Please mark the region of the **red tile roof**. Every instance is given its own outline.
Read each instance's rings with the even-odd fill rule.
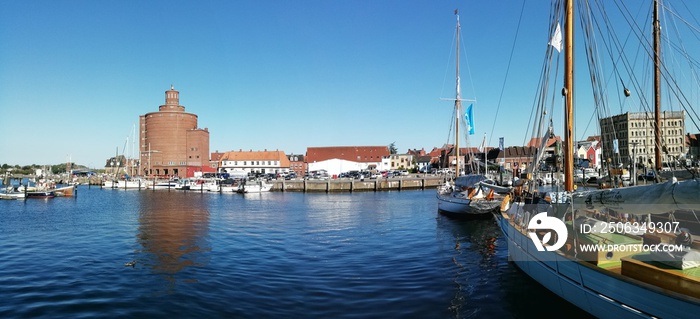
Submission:
[[[253,160],[258,161],[279,161],[281,167],[289,167],[290,163],[288,158],[283,151],[276,150],[278,151],[231,151],[224,153],[220,160],[222,161],[226,160],[229,161],[249,161]]]
[[[542,140],[542,138],[532,138],[528,144],[525,146],[530,146],[539,147]],[[546,147],[552,147],[556,141],[561,141],[561,137],[560,136],[556,136],[556,137],[548,139]]]
[[[339,159],[356,162],[381,162],[382,157],[390,155],[389,146],[337,146],[333,147],[307,147],[306,162],[309,163],[318,162],[333,159]]]

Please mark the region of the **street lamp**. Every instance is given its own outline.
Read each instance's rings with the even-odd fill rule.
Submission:
[[[631,162],[632,170],[630,180],[631,185],[637,185],[636,181],[637,177],[636,172],[636,165],[635,161],[636,157],[636,146],[640,143],[636,142],[631,142],[632,146],[632,154],[630,164]]]

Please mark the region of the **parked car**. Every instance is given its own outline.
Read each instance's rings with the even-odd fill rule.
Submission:
[[[655,175],[654,171],[650,170],[650,171],[638,175],[637,180],[643,181],[642,180],[650,181],[654,181],[655,179]]]

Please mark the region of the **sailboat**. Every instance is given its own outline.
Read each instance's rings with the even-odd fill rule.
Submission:
[[[461,175],[462,164],[462,158],[459,145],[460,135],[460,117],[462,113],[459,62],[460,56],[459,52],[460,46],[460,28],[459,13],[454,11],[457,18],[456,29],[456,96],[454,100],[455,117],[455,142],[454,146],[455,158],[455,173],[456,179],[452,182],[448,181],[437,189],[438,211],[446,215],[450,215],[456,217],[489,217],[500,208],[502,197],[496,193],[507,193],[511,188],[496,186],[494,182],[482,174],[475,174]]]
[[[122,156],[119,155],[118,147],[114,159],[116,162],[116,171],[114,171],[114,178],[111,180],[105,180],[102,186],[103,188],[114,189],[136,189],[140,190],[149,188],[153,186],[153,181],[146,180],[139,177],[134,178],[129,175],[139,171],[136,165],[136,161],[133,159],[129,159],[127,152],[129,141],[128,135],[122,151]],[[131,135],[135,137],[135,124]],[[121,174],[122,169],[123,171],[122,178],[117,179],[119,177],[117,173]],[[122,157],[124,162],[125,166],[121,167],[122,161]],[[137,152],[132,151],[132,155]],[[131,141],[135,141],[134,137]]]
[[[573,51],[573,0],[566,0],[563,9],[565,16],[565,87],[563,91],[565,104],[564,192],[538,193],[530,174],[524,174],[515,188],[503,201],[502,209],[495,216],[508,244],[509,259],[526,274],[556,294],[594,316],[608,318],[696,318],[700,312],[700,245],[692,237],[691,231],[685,227],[689,218],[663,219],[667,216],[694,215],[700,207],[700,181],[696,178],[683,181],[672,179],[662,183],[591,191],[575,191],[573,185]],[[533,314],[538,308],[546,305],[533,305]],[[659,22],[655,10],[654,19],[657,27]]]

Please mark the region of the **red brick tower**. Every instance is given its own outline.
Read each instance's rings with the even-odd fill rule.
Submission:
[[[152,112],[140,116],[140,132],[141,174],[148,176],[156,175],[165,176],[192,177],[193,172],[205,170],[209,167],[209,134],[208,129],[198,129],[197,124],[198,115],[185,112],[185,107],[179,104],[179,93],[171,85],[171,89],[165,92],[165,104],[160,106],[158,112]]]

